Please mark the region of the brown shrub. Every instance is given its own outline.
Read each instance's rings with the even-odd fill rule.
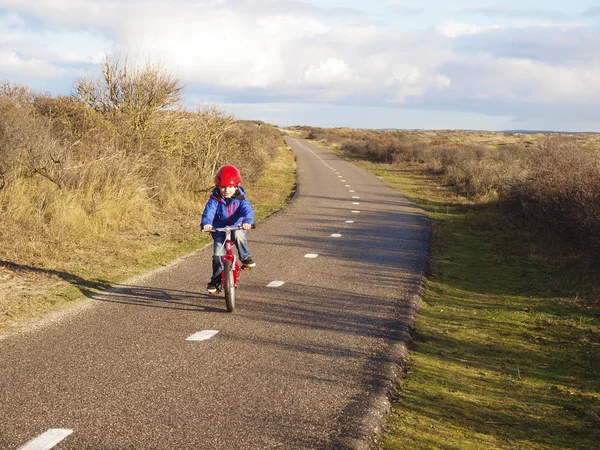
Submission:
[[[72,143],[82,140],[98,144],[98,140],[105,142],[110,141],[114,138],[115,130],[109,121],[100,113],[78,101],[74,97],[60,96],[55,97],[47,96],[39,96],[34,99],[33,104],[37,112],[43,116],[51,119],[51,126],[54,134],[60,139],[66,143]]]
[[[600,161],[598,153],[583,149],[574,142],[558,138],[549,138],[539,143],[536,149],[531,152],[527,161],[528,170],[526,176],[512,185],[507,195],[508,203],[518,210],[525,217],[532,218],[544,226],[561,233],[565,237],[583,245],[591,245],[600,250]]]
[[[113,56],[107,55],[99,65],[97,72],[89,76],[78,79],[74,85],[74,96],[78,101],[103,114],[112,116],[113,120],[126,121],[133,130],[140,132],[145,132],[158,111],[164,110],[179,104],[183,88],[177,76],[167,71],[161,64],[148,61],[141,65],[131,64],[127,56]]]

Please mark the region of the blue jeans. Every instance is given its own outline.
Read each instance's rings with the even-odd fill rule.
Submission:
[[[221,276],[223,269],[223,264],[220,258],[226,254],[224,242],[225,242],[225,232],[213,234],[213,274],[211,280],[211,284],[221,284]],[[248,233],[244,230],[234,230],[231,234],[232,239],[236,246],[240,260],[244,260],[250,256],[250,253],[248,247],[246,234]]]

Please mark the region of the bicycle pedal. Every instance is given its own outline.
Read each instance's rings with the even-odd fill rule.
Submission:
[[[242,266],[242,270],[252,270],[252,268],[247,266]]]

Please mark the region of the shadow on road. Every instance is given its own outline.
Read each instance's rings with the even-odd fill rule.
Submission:
[[[100,279],[88,279],[63,271],[47,269],[0,260],[0,266],[14,272],[20,272],[34,274],[47,277],[54,277],[63,280],[79,290],[84,297],[97,301],[176,310],[188,310],[196,312],[200,310],[207,312],[222,312],[223,308],[213,307],[200,304],[199,300],[213,300],[223,303],[222,296],[213,296],[204,293],[144,286],[116,284]]]
[[[97,301],[147,307],[175,310],[196,312],[200,311],[209,312],[225,312],[223,297],[197,292],[137,285],[117,285],[106,291],[95,293],[89,297]],[[200,302],[200,300],[213,300],[219,303],[219,307],[206,306],[206,302]]]
[[[57,270],[40,268],[28,265],[19,264],[4,260],[0,260],[0,267],[4,267],[14,272],[21,272],[39,275],[49,277],[55,277],[63,280],[75,287],[86,297],[90,298],[97,292],[111,288],[113,285],[108,281],[100,279],[91,279],[89,280],[67,272]]]

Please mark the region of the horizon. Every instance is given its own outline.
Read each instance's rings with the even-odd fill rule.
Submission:
[[[582,131],[538,130],[517,130],[492,130],[478,129],[450,128],[365,128],[341,126],[331,127],[319,127],[308,125],[295,124],[288,127],[279,127],[282,128],[305,127],[332,129],[339,128],[349,128],[359,130],[363,130],[386,131],[390,130],[399,131],[412,131],[416,132],[421,131],[429,132],[434,131],[469,132],[484,133],[520,134],[600,134],[600,132],[588,131]],[[252,122],[258,120],[246,119],[241,120]],[[278,125],[268,123],[269,125],[278,127]]]

